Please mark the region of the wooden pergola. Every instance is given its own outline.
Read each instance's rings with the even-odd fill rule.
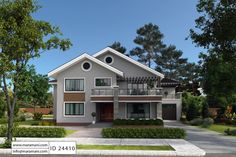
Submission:
[[[120,81],[127,81],[129,83],[142,84],[150,82],[157,82],[157,85],[160,86],[160,77],[118,77],[117,80]]]

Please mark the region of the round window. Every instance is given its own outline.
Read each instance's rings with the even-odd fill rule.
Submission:
[[[86,61],[82,63],[82,69],[85,71],[89,71],[90,70],[92,66],[90,62]]]
[[[105,62],[108,64],[112,64],[113,62],[113,58],[111,56],[107,56],[106,58],[105,56]]]

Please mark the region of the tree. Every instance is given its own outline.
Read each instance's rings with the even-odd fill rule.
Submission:
[[[49,83],[48,85],[49,78],[45,75],[37,74],[35,70],[34,66],[29,66],[25,69],[24,76],[25,76],[24,79],[26,80],[19,82],[23,82],[26,88],[19,89],[18,98],[20,100],[28,103],[33,104],[34,108],[37,106],[46,106],[48,102],[48,98],[49,96],[48,91],[50,87]]]
[[[120,42],[114,42],[113,44],[108,47],[110,47],[123,54],[125,54],[126,50],[126,48],[122,46]]]
[[[165,46],[162,41],[163,37],[163,35],[160,31],[158,26],[151,23],[147,24],[137,30],[137,35],[135,39],[134,38],[134,43],[135,43],[140,46],[131,50],[130,53],[131,56],[137,56],[139,61],[151,67],[152,62],[155,60],[157,55],[159,55],[161,49],[165,47]]]
[[[167,47],[162,49],[160,52],[160,55],[156,57],[155,63],[157,64],[156,70],[162,72],[165,76],[165,77],[177,80],[181,80],[183,76],[182,77],[181,73],[187,63],[187,59],[182,57],[183,52],[179,50],[176,50],[176,47],[172,45],[171,45]]]
[[[19,89],[24,88],[22,81],[24,80],[24,72],[27,65],[30,59],[34,58],[39,57],[42,52],[55,48],[59,48],[64,51],[68,49],[72,45],[68,39],[60,39],[59,36],[61,33],[58,27],[53,27],[50,23],[43,21],[39,20],[35,20],[32,16],[39,8],[33,0],[18,0],[16,1],[1,1],[0,4],[0,77],[1,83],[3,87],[7,108],[8,121],[7,136],[6,144],[11,144],[13,135],[12,133],[13,129],[14,109],[18,99],[18,95]],[[9,89],[12,89],[13,95],[11,99],[8,93]]]
[[[190,36],[195,43],[199,46],[203,47],[207,49],[207,53],[202,53],[200,54],[202,70],[201,71],[203,88],[205,93],[207,94],[208,98],[218,99],[218,100],[223,98],[226,102],[226,104],[231,104],[233,95],[236,93],[236,86],[235,82],[236,74],[236,45],[235,47],[236,39],[236,0],[223,0],[219,1],[211,0],[200,0],[197,6],[197,10],[200,14],[200,17],[195,20],[197,30],[190,29]]]

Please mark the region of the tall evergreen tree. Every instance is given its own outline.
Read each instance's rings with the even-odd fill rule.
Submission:
[[[207,53],[200,55],[202,62],[202,70],[201,72],[204,92],[210,97],[217,99],[224,99],[228,104],[232,103],[232,99],[235,92],[236,94],[236,86],[235,82],[236,78],[236,45],[235,47],[236,39],[236,0],[222,0],[218,1],[212,0],[200,0],[197,6],[197,10],[200,14],[200,17],[195,20],[197,30],[190,29],[190,35],[193,41],[199,46],[203,47],[207,49]]]
[[[113,44],[108,47],[110,47],[114,49],[123,54],[125,54],[126,50],[127,49],[123,46],[122,46],[120,42],[114,42]]]
[[[148,24],[147,24],[137,30],[137,35],[135,39],[134,38],[134,43],[135,43],[140,46],[135,48],[130,51],[130,55],[138,57],[138,61],[139,61],[145,64],[150,67],[156,58],[157,55],[159,55],[161,49],[166,46],[162,43],[163,35],[160,31],[158,26],[151,23],[150,23]]]
[[[156,70],[162,72],[165,76],[165,77],[178,80],[180,80],[184,77],[181,74],[184,68],[187,63],[187,59],[182,57],[183,52],[179,50],[176,50],[176,47],[172,45],[171,45],[167,47],[162,49],[159,56],[157,56],[155,61],[156,65],[157,65]]]

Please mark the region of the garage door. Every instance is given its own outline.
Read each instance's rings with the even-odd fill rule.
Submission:
[[[165,120],[176,120],[176,104],[162,104],[162,118]]]

